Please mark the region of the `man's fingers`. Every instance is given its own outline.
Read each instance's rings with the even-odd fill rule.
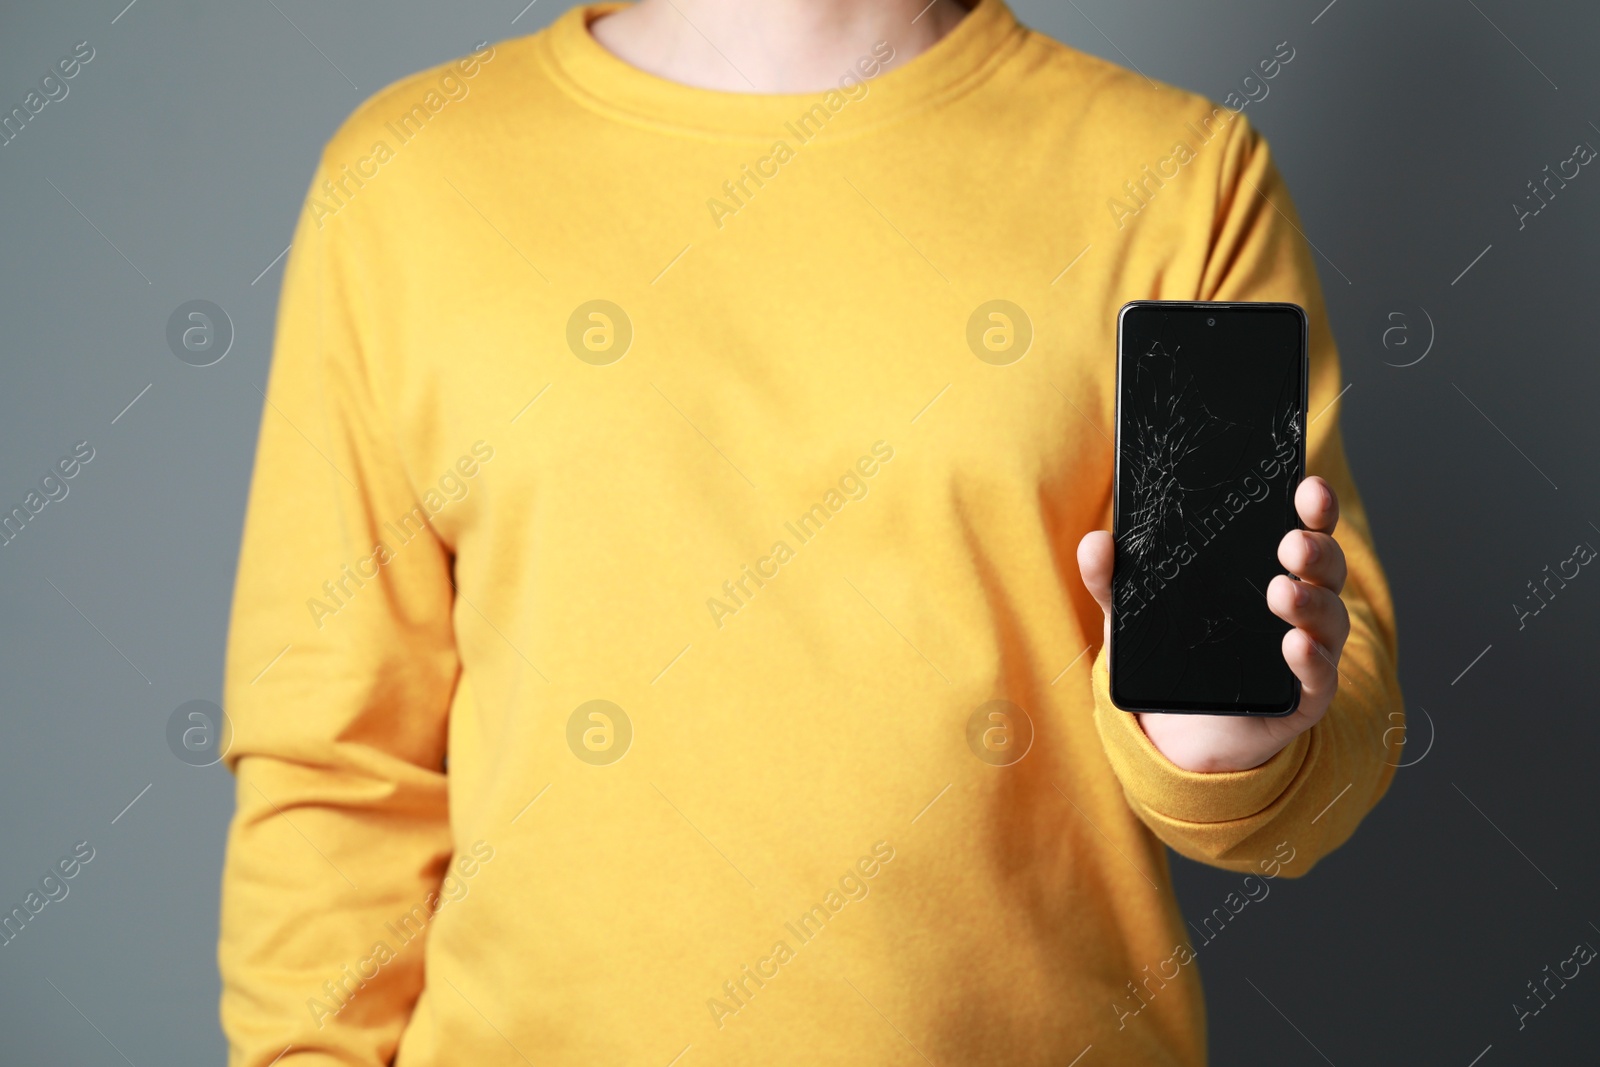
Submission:
[[[1078,547],[1077,556],[1083,582],[1108,618],[1112,602],[1111,583],[1114,559],[1114,543],[1110,532],[1101,530],[1091,532],[1083,537]]]
[[[1337,690],[1338,682],[1337,667],[1325,648],[1320,648],[1304,630],[1291,629],[1283,637],[1282,650],[1286,663],[1301,682],[1302,692],[1297,713],[1316,721],[1329,706]]]
[[[1283,567],[1303,580],[1328,589],[1337,594],[1342,591],[1347,575],[1346,562],[1342,549],[1334,538],[1326,534],[1296,530],[1285,535],[1278,548],[1278,560]]]
[[[1296,509],[1300,519],[1307,529],[1327,534],[1333,534],[1339,517],[1339,507],[1336,495],[1326,481],[1316,475],[1304,479],[1298,487],[1295,496]]]
[[[1338,596],[1330,590],[1307,582],[1298,582],[1285,575],[1279,575],[1272,580],[1267,589],[1268,606],[1272,612],[1313,639],[1336,663],[1350,630],[1350,621],[1347,609]]]

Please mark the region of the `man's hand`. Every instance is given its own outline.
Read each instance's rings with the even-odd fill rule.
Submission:
[[[1338,519],[1338,501],[1330,486],[1319,477],[1309,477],[1296,489],[1295,507],[1307,530],[1288,532],[1278,547],[1278,562],[1301,581],[1279,574],[1265,590],[1269,609],[1294,627],[1283,636],[1282,649],[1286,663],[1303,684],[1298,710],[1285,717],[1263,717],[1138,713],[1140,725],[1157,749],[1178,767],[1199,773],[1243,770],[1260,766],[1324,716],[1338,688],[1337,664],[1350,629],[1349,615],[1339,596],[1347,576],[1344,553],[1332,535]],[[1104,641],[1109,641],[1114,542],[1108,531],[1094,531],[1085,536],[1077,549],[1082,580],[1105,614]]]

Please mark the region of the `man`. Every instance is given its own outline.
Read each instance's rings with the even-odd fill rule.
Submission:
[[[1392,608],[1338,436],[1338,362],[1311,259],[1267,145],[1242,115],[1032,34],[1000,2],[644,0],[570,10],[547,29],[396,84],[360,108],[326,148],[293,243],[242,551],[226,679],[238,797],[224,881],[222,1014],[234,1067],[474,1064],[1202,1064],[1206,1039],[1197,964],[1206,935],[1186,929],[1172,892],[1164,848],[1262,880],[1300,874],[1347,837],[1388,786],[1399,710]],[[1283,654],[1305,687],[1300,712],[1279,720],[1125,714],[1108,702],[1103,642],[1109,579],[1115,309],[1133,298],[1296,301],[1311,316],[1309,472],[1295,500],[1308,532],[1286,536],[1268,605],[1290,625]]]

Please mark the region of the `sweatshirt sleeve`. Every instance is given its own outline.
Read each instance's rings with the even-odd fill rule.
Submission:
[[[230,1047],[229,1067],[306,1067],[388,1064],[422,986],[422,940],[394,952],[375,953],[389,925],[427,912],[451,849],[444,764],[448,708],[459,671],[452,630],[450,555],[427,521],[400,460],[378,387],[384,360],[370,320],[373,255],[362,256],[350,212],[320,219],[302,210],[287,267],[235,587],[223,688],[233,739],[225,761],[238,780],[223,878],[219,962],[222,976],[221,1019]]]
[[[1169,298],[1229,301],[1288,301],[1300,304],[1308,314],[1309,361],[1307,451],[1308,472],[1325,478],[1339,497],[1341,515],[1334,535],[1346,554],[1349,574],[1342,597],[1351,617],[1351,631],[1340,661],[1338,693],[1324,718],[1262,766],[1242,772],[1198,773],[1177,768],[1152,745],[1133,714],[1118,710],[1111,701],[1104,649],[1092,673],[1097,728],[1131,807],[1159,839],[1184,856],[1223,868],[1246,872],[1283,855],[1275,850],[1286,842],[1296,860],[1282,865],[1284,874],[1299,875],[1347,839],[1387,789],[1400,757],[1404,719],[1397,675],[1394,615],[1388,587],[1373,547],[1367,516],[1348,468],[1339,428],[1340,365],[1310,248],[1266,142],[1241,114],[1235,118],[1219,166],[1216,210],[1203,255],[1198,292],[1174,293]]]

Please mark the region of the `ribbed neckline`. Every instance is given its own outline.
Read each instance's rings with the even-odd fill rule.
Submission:
[[[606,50],[588,29],[593,20],[627,5],[608,0],[570,8],[541,34],[541,56],[553,79],[585,104],[614,118],[682,133],[720,139],[772,139],[784,125],[827,97],[828,90],[808,93],[744,93],[693,87],[665,79],[635,67]],[[862,121],[851,121],[839,134],[858,133],[964,93],[983,80],[1027,33],[1002,0],[977,0],[966,16],[937,43],[905,64],[869,80],[869,92],[845,107],[861,106]]]

